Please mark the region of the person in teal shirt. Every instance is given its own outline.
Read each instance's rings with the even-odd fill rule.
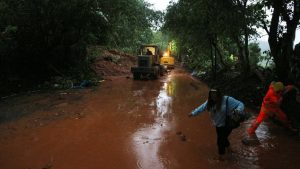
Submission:
[[[217,143],[219,156],[219,160],[224,160],[225,150],[231,151],[230,147],[230,143],[228,139],[229,136],[232,130],[232,128],[227,127],[225,123],[226,117],[226,112],[229,116],[234,111],[240,113],[244,113],[244,104],[240,101],[235,99],[235,98],[228,96],[223,96],[220,91],[215,89],[210,89],[208,98],[205,102],[190,113],[189,116],[192,117],[196,116],[207,110],[210,114],[213,124],[216,128],[217,138]]]

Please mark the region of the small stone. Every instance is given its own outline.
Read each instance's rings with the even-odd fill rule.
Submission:
[[[176,132],[176,135],[182,135],[182,133],[183,132],[180,131]]]
[[[41,169],[51,169],[52,167],[52,165],[47,164],[46,166]]]

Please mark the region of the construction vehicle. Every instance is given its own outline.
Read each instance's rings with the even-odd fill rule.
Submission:
[[[175,60],[173,56],[172,58],[171,51],[171,43],[169,43],[169,44],[166,51],[163,56],[162,58],[161,56],[160,63],[160,64],[164,66],[164,67],[168,69],[172,69],[174,68]]]
[[[160,66],[160,61],[161,53],[159,47],[156,45],[141,45],[138,53],[139,53],[137,57],[137,66],[133,67],[131,67],[131,71],[133,75],[133,79],[137,80],[140,79],[144,78],[151,79],[155,79],[159,78],[159,76],[163,75],[164,71],[165,71],[161,65]]]

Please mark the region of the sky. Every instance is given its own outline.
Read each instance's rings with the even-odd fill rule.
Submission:
[[[158,10],[162,10],[160,11],[165,10],[166,10],[166,9],[168,5],[170,0],[144,0],[150,3],[151,4],[153,4],[153,9]]]
[[[153,9],[158,10],[162,10],[160,11],[166,10],[167,6],[169,5],[169,1],[172,1],[170,0],[144,0],[150,3],[151,4],[153,4]],[[300,42],[300,30],[299,28],[296,32],[295,42],[294,43],[296,44]],[[264,37],[257,39],[260,41],[267,41],[268,36],[262,36]],[[178,1],[176,0],[171,0],[176,2]],[[264,32],[263,34],[265,34]]]

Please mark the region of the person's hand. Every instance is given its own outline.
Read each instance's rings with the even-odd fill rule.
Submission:
[[[189,112],[188,117],[193,117],[193,115],[194,114],[190,113]]]
[[[236,115],[241,114],[242,114],[240,110],[236,109],[234,109],[233,112],[233,114],[238,114]]]

